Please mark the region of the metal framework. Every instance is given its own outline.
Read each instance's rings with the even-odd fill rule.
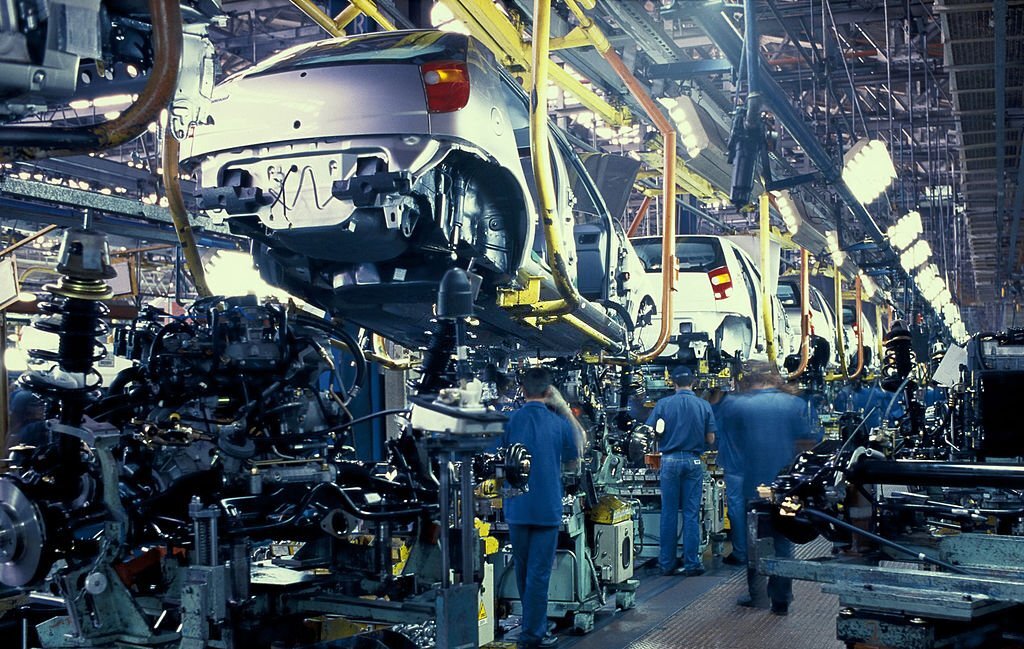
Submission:
[[[793,187],[808,205],[806,238],[799,240],[816,256],[824,252],[824,230],[835,230],[855,263],[876,273],[897,265],[883,238],[886,227],[911,208],[921,212],[937,265],[962,305],[973,305],[973,328],[999,328],[1006,304],[1024,298],[1019,218],[1024,208],[1024,1],[1010,0],[982,3],[967,0],[888,0],[867,4],[853,0],[767,0],[755,3],[761,76],[773,135],[765,161],[774,182]],[[663,151],[641,105],[606,58],[592,44],[596,33],[652,97],[690,96],[702,106],[712,145],[695,159],[677,158],[676,175],[681,213],[683,227],[711,232],[757,228],[756,212],[721,209],[729,189],[730,166],[725,157],[732,110],[744,101],[749,83],[739,71],[745,19],[741,5],[700,2],[643,2],[639,0],[554,1],[552,7],[551,76],[558,88],[556,117],[580,145],[636,156],[656,173],[663,172]],[[223,21],[211,27],[222,78],[291,45],[324,37],[324,20],[315,21],[289,0],[225,0]],[[519,74],[528,79],[531,65],[526,34],[534,16],[532,0],[443,0],[443,4]],[[96,184],[120,178],[132,179],[124,195],[143,198],[159,192],[156,137],[149,135],[93,159],[40,163],[43,174],[86,175]],[[334,33],[373,31],[383,22],[396,27],[428,27],[433,3],[427,0],[296,0],[308,9],[316,6]],[[865,207],[853,200],[840,177],[842,154],[863,136],[885,140],[900,176],[883,198]],[[63,126],[85,125],[99,116],[68,109],[40,118]],[[661,233],[661,199],[636,226],[636,232]],[[642,178],[634,209],[661,186],[659,174]],[[890,272],[894,294],[908,296],[905,273]],[[109,88],[109,92],[138,92],[146,80],[140,77],[131,88]],[[898,305],[904,312],[916,307],[910,298]],[[875,240],[876,246],[859,246],[864,239]],[[834,200],[847,206],[837,212]]]

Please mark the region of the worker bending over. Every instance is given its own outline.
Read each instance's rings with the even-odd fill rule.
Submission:
[[[523,611],[521,631],[517,645],[519,649],[554,646],[558,639],[548,631],[547,618],[548,590],[562,515],[563,484],[561,478],[562,464],[574,462],[579,458],[571,422],[549,409],[545,402],[551,394],[552,378],[548,369],[531,368],[524,375],[521,383],[526,403],[509,417],[502,440],[504,447],[521,442],[532,456],[527,493],[508,498],[504,505],[506,521],[509,525],[515,573]]]

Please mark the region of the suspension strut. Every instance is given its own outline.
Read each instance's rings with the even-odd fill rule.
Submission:
[[[897,320],[893,322],[889,332],[885,334],[884,339],[885,354],[883,359],[882,378],[882,387],[888,391],[895,392],[912,371],[915,363],[915,357],[912,347],[912,340],[910,332],[902,322]]]
[[[56,350],[29,349],[29,356],[38,361],[54,363],[48,370],[27,372],[19,380],[20,386],[40,396],[50,404],[62,425],[76,427],[80,425],[85,407],[98,398],[102,380],[93,365],[106,356],[106,349],[97,340],[97,336],[105,336],[109,329],[103,318],[109,310],[101,301],[112,297],[113,290],[105,281],[117,275],[110,263],[109,252],[105,235],[80,228],[73,228],[65,232],[56,269],[61,276],[56,284],[48,284],[43,288],[53,296],[38,306],[43,315],[33,325],[36,329],[57,335],[59,342]],[[62,461],[70,468],[80,462],[80,441],[72,436],[61,434],[58,445]],[[60,475],[72,476],[74,471],[62,471]]]
[[[423,353],[419,379],[413,386],[418,394],[434,394],[445,388],[450,387],[456,383],[453,358],[456,346],[456,328],[453,320],[439,319],[426,349]]]
[[[905,408],[911,425],[910,433],[915,439],[923,424],[923,409],[916,399],[917,384],[911,377],[916,364],[916,355],[912,346],[912,338],[909,330],[902,322],[897,320],[892,325],[889,332],[884,336],[885,355],[883,361],[880,384],[885,391],[894,392],[903,387]]]

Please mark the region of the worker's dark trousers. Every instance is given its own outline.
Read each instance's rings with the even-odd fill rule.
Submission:
[[[732,545],[732,556],[739,561],[745,563],[747,559],[747,535],[746,502],[743,486],[743,474],[736,472],[725,472],[724,476],[727,504],[728,517],[730,525],[730,538]]]
[[[514,566],[523,612],[522,630],[518,641],[520,645],[529,645],[540,641],[547,632],[547,611],[549,582],[555,558],[558,527],[519,525],[509,525],[513,556]]]
[[[775,576],[767,576],[767,587],[765,583],[766,577],[758,573],[755,568],[748,566],[747,575],[749,594],[756,605],[765,605],[765,592],[772,604],[787,605],[793,600],[792,589],[792,579]],[[793,558],[793,544],[782,535],[773,533],[775,548],[775,556],[781,558]]]

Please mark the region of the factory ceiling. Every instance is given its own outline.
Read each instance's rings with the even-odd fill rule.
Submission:
[[[1021,162],[1024,120],[1024,0],[997,1],[757,0],[755,5],[759,50],[767,92],[766,113],[772,137],[768,157],[773,182],[786,184],[812,208],[807,218],[820,235],[801,242],[815,253],[825,253],[825,231],[834,230],[854,261],[864,269],[899,268],[888,245],[864,245],[911,209],[920,211],[936,264],[976,327],[1002,327],[1006,306],[1024,301],[1021,285],[1024,244],[1019,243],[1024,196]],[[598,0],[588,13],[654,98],[690,97],[701,106],[711,146],[698,157],[684,161],[682,181],[692,181],[686,204],[706,231],[742,229],[753,223],[753,213],[726,205],[732,168],[727,160],[732,111],[746,99],[747,87],[738,58],[745,22],[744,5],[688,0]],[[597,51],[587,46],[558,50],[555,57],[616,110],[637,116],[632,126],[607,125],[565,91],[556,93],[552,112],[580,146],[630,154],[645,159],[652,129],[644,123],[643,111]],[[327,36],[311,18],[286,0],[224,0],[224,20],[211,28],[222,78],[290,46]],[[844,153],[864,137],[886,142],[898,176],[884,196],[865,207],[843,204],[838,181]],[[127,196],[153,197],[152,175],[159,167],[156,138],[149,134],[131,145],[101,154],[112,164],[129,165]],[[483,13],[497,5],[501,18],[528,40],[533,0],[442,0],[445,7]],[[377,0],[376,5],[400,27],[430,27],[434,3],[428,0]],[[566,34],[579,22],[563,1],[555,1],[554,34]],[[349,26],[350,33],[378,29],[372,21],[362,16]],[[73,124],[79,117],[73,110],[52,116],[53,121]],[[640,232],[658,232],[655,211]],[[333,0],[322,8],[335,14],[348,3]],[[655,173],[646,181],[653,189],[660,181]],[[891,276],[900,285],[898,269]]]
[[[760,50],[765,69],[839,169],[843,153],[858,139],[869,137],[886,141],[899,175],[885,198],[869,206],[869,215],[881,231],[909,210],[920,210],[939,267],[962,302],[986,310],[999,296],[1015,297],[1024,245],[1018,245],[1021,196],[1018,187],[1024,87],[1024,4],[1018,0],[980,3],[969,0],[920,1],[767,0],[756,3]],[[654,96],[697,95],[716,115],[725,140],[735,92],[746,91],[725,44],[716,42],[716,29],[743,30],[743,6],[678,0],[598,0],[592,16]],[[228,0],[223,6],[230,19],[213,33],[227,74],[285,47],[324,36],[320,28],[294,6],[279,0]],[[560,51],[560,59],[612,103],[631,104],[613,71],[593,49],[581,48]],[[780,135],[772,152],[773,177],[785,179],[819,171],[807,149],[784,124],[775,124]],[[819,205],[828,229],[839,229],[845,247],[870,236],[872,225],[848,210],[836,210],[825,201]],[[377,2],[401,26],[429,26],[431,2]],[[728,168],[722,157],[707,156],[689,166],[727,193]],[[750,217],[712,201],[699,205],[715,224],[741,224]],[[515,24],[529,25],[532,1],[506,0],[498,3]],[[568,31],[576,21],[562,3],[556,3],[555,30]],[[857,252],[866,264],[888,262],[880,252]],[[827,194],[819,181],[802,188],[813,200]],[[585,140],[613,149],[622,142],[590,134]],[[365,21],[355,29],[374,29]]]

